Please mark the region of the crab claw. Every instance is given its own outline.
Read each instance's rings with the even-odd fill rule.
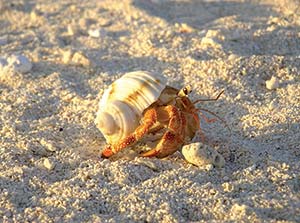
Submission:
[[[114,154],[111,148],[111,146],[107,146],[102,152],[102,153],[101,157],[104,158],[108,158],[112,156]]]

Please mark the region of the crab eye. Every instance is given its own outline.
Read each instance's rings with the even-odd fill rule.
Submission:
[[[190,86],[189,85],[183,88],[178,92],[178,96],[182,97],[186,96],[192,91]]]
[[[183,91],[186,96],[188,93],[188,91],[186,87],[182,89],[184,90]]]

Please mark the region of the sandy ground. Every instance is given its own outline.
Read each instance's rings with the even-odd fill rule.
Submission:
[[[0,218],[4,222],[204,222],[210,221],[279,222],[300,222],[300,15],[299,0],[260,1],[124,0],[109,1],[87,0],[78,1],[14,0],[0,0],[0,57],[6,58],[12,55],[25,55],[32,63],[32,70],[23,73],[12,70],[1,70],[0,77]],[[168,84],[177,87],[189,84],[193,87],[192,99],[213,97],[224,88],[226,93],[216,102],[207,102],[199,105],[223,117],[232,130],[232,134],[219,122],[212,124],[203,123],[203,130],[208,140],[225,158],[226,166],[220,169],[209,166],[200,168],[187,163],[177,153],[163,160],[138,158],[131,160],[120,159],[114,162],[100,158],[100,152],[106,142],[94,123],[97,106],[105,88],[124,73],[135,70],[144,70],[163,73],[168,79]]]

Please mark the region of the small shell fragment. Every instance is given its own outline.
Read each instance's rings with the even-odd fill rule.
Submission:
[[[13,55],[7,58],[8,65],[7,66],[12,70],[16,72],[23,73],[28,73],[32,68],[32,64],[28,58],[26,56],[22,55]]]
[[[224,166],[225,165],[225,161],[222,155],[220,154],[214,149],[209,146],[204,144],[200,142],[195,142],[197,143],[193,143],[183,146],[182,151],[182,153],[185,158],[188,162],[197,166],[203,166],[211,164],[215,166],[220,168]]]
[[[92,29],[88,30],[88,35],[94,38],[102,38],[106,36],[107,34],[107,33],[104,29],[100,28],[95,28],[97,29]]]
[[[43,162],[45,168],[49,170],[50,170],[54,169],[55,165],[55,163],[51,160],[47,158],[45,158]]]
[[[271,79],[266,81],[266,88],[270,90],[273,90],[279,87],[279,82],[278,78],[277,78],[273,76],[272,77]]]

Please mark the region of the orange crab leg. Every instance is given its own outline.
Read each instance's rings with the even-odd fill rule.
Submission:
[[[137,141],[143,137],[156,122],[157,120],[157,115],[156,110],[152,108],[146,111],[142,119],[142,124],[139,126],[137,128],[134,132],[125,138],[121,140],[118,144],[112,146],[110,145],[105,148],[102,152],[102,157],[108,158],[109,157],[115,154],[125,148],[132,145]]]
[[[155,148],[147,152],[141,154],[142,157],[153,157],[155,156],[159,158],[162,158],[175,152],[182,143],[183,143],[184,139],[183,140],[184,132],[184,128],[186,124],[185,118],[182,112],[179,111],[175,106],[169,105],[167,106],[162,108],[160,112],[158,112],[159,115],[166,114],[169,116],[168,130],[166,131]]]

